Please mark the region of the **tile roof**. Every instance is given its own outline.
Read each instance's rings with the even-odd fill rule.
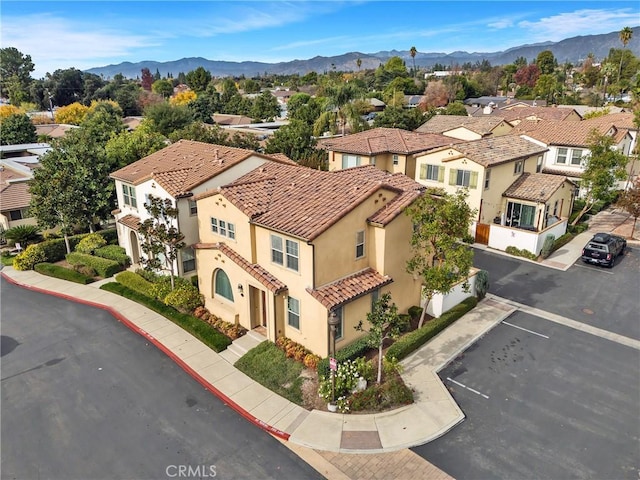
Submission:
[[[522,134],[550,145],[555,145],[575,147],[580,147],[584,148],[588,146],[588,140],[592,131],[595,130],[601,134],[605,134],[614,126],[610,123],[598,122],[592,122],[587,120],[573,122],[541,121],[536,124],[529,122],[522,126],[517,125],[511,133],[514,134]],[[619,142],[629,131],[625,128],[616,128],[614,135],[615,142]]]
[[[280,157],[266,155],[250,150],[186,140],[181,140],[144,158],[111,173],[111,178],[136,185],[152,178],[174,197],[188,195],[193,188],[214,177],[229,168],[252,156],[255,156],[279,162],[283,161]]]
[[[10,167],[10,162],[6,161],[2,161],[0,171],[0,211],[16,210],[29,207],[31,197],[28,187],[28,182],[32,177],[28,171],[20,171],[19,167],[15,169]]]
[[[307,288],[306,291],[323,305],[326,309],[331,310],[364,295],[393,282],[391,277],[382,275],[378,272],[371,268],[367,269],[331,283],[314,289]]]
[[[503,192],[503,197],[505,197],[540,202],[547,202],[551,197],[562,185],[567,180],[565,176],[541,173],[524,173],[512,184]]]
[[[367,155],[374,155],[388,153],[409,155],[446,145],[451,145],[462,141],[439,134],[414,132],[396,128],[390,128],[380,127],[341,137],[319,140],[317,148],[354,154]]]
[[[558,168],[554,167],[548,168],[550,167],[543,167],[542,173],[556,175],[560,175],[572,178],[581,178],[583,171],[565,169],[565,170]]]
[[[539,119],[549,121],[563,121],[569,117],[574,113],[574,110],[566,108],[561,109],[554,107],[539,107],[529,106],[527,107],[505,107],[492,111],[492,116],[500,117],[508,121],[531,119]]]
[[[288,289],[288,287],[260,265],[251,263],[236,252],[230,247],[224,243],[219,243],[209,244],[199,243],[192,246],[196,249],[215,249],[219,251],[239,266],[246,272],[263,285],[273,293],[278,294]]]
[[[427,133],[443,133],[461,127],[463,127],[473,132],[483,136],[491,134],[493,129],[499,125],[504,121],[502,118],[493,116],[479,117],[474,117],[459,115],[436,115],[415,130],[416,132]]]
[[[526,158],[546,152],[548,149],[528,140],[512,135],[503,135],[505,136],[491,137],[458,144],[451,148],[459,152],[471,160],[485,167],[489,167],[514,160]]]
[[[139,231],[138,230],[141,225],[141,219],[134,215],[128,214],[123,217],[117,220],[119,221],[117,222],[135,231]]]
[[[219,189],[221,194],[250,217],[253,223],[309,241],[315,238],[377,191],[384,190],[388,192],[381,206],[381,211],[373,214],[373,218],[383,223],[388,222],[402,212],[403,206],[410,198],[404,197],[393,202],[394,198],[406,192],[412,192],[415,196],[424,189],[422,185],[401,174],[391,174],[369,165],[331,172],[321,171],[305,167],[273,163],[268,163],[248,173],[234,182]]]
[[[612,125],[619,129],[634,130],[638,130],[638,128],[634,122],[634,114],[631,112],[618,112],[583,120],[584,123],[591,125],[603,125],[607,127]]]

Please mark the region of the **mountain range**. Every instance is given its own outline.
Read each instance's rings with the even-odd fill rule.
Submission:
[[[355,71],[359,69],[374,69],[394,56],[401,57],[410,68],[415,60],[416,67],[429,68],[437,64],[449,66],[488,61],[493,65],[500,65],[512,63],[519,57],[524,57],[531,63],[541,51],[550,50],[559,63],[569,62],[573,64],[581,63],[591,52],[597,61],[607,57],[611,48],[622,48],[618,31],[605,34],[573,37],[556,42],[546,42],[524,45],[497,52],[476,52],[472,53],[461,51],[449,53],[429,53],[417,52],[415,59],[411,58],[410,52],[394,50],[371,53],[352,52],[330,57],[317,56],[310,59],[275,63],[268,63],[248,61],[242,62],[216,61],[198,57],[184,58],[169,62],[143,61],[135,63],[128,62],[89,69],[85,71],[110,78],[117,74],[130,78],[140,77],[141,68],[147,68],[154,74],[157,70],[163,77],[171,74],[175,77],[181,72],[186,73],[202,66],[215,77],[239,76],[252,77],[267,74],[276,74],[285,75],[298,74],[303,75],[313,71],[323,73],[333,70],[342,71]],[[633,35],[626,47],[637,56],[640,56],[640,27],[632,27]],[[360,68],[356,65],[359,58],[361,62]]]

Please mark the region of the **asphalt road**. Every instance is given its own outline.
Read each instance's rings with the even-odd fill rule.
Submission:
[[[159,479],[165,478],[282,479],[322,478],[319,474],[269,435],[246,421],[190,377],[167,357],[104,311],[24,289],[1,280],[1,303],[2,331],[1,394],[2,478],[26,480],[44,478],[71,480],[111,479],[116,478]]]

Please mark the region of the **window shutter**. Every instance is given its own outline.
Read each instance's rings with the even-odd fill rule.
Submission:
[[[444,183],[445,167],[443,166],[439,166],[438,178],[438,182]]]
[[[449,181],[449,185],[456,185],[457,174],[457,170],[456,169],[452,169],[450,170]]]
[[[426,179],[427,173],[427,164],[421,164],[420,167],[420,174],[419,178],[423,180]]]
[[[470,174],[470,182],[469,187],[473,189],[477,188],[478,174],[478,172],[476,172],[472,171]]]

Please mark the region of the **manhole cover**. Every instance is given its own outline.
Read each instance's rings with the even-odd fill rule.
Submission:
[[[587,308],[583,308],[582,311],[584,313],[590,315],[594,314],[595,313],[591,310]]]

